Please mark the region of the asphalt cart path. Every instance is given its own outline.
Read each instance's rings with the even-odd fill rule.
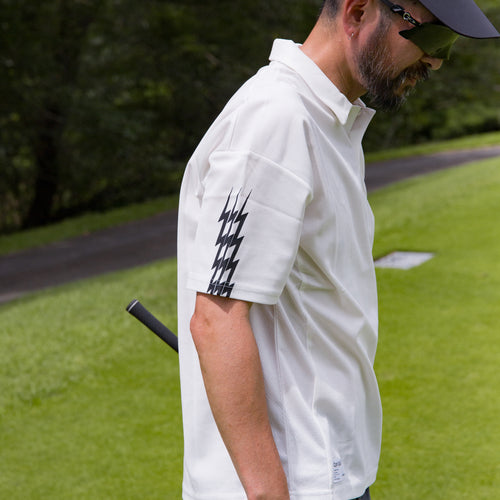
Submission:
[[[30,292],[106,273],[130,268],[159,260],[176,256],[177,212],[169,211],[145,219],[124,224],[78,237],[0,257],[0,304],[22,296]],[[500,146],[480,149],[448,152],[410,158],[371,163],[366,167],[366,181],[368,192],[400,180],[482,159],[500,156]]]

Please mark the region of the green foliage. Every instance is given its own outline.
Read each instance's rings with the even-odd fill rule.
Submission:
[[[46,0],[42,2],[0,0],[2,19],[0,26],[0,96],[0,233],[43,224],[89,210],[101,210],[177,192],[184,165],[204,133],[234,91],[260,67],[266,64],[273,38],[280,37],[303,41],[316,19],[322,0],[191,0],[175,1],[153,0]],[[498,41],[461,40],[450,63],[410,99],[407,106],[395,115],[378,114],[365,140],[366,150],[372,150],[499,129],[500,95]],[[499,7],[484,1],[491,18],[500,23]]]
[[[204,131],[235,89],[259,67],[266,63],[273,36],[303,38],[312,24],[319,5],[318,0],[296,0],[292,2],[226,0],[203,2],[191,0],[177,1],[147,0],[140,3],[132,0],[16,2],[0,0],[2,11],[0,39],[6,78],[0,80],[0,92],[3,98],[0,107],[0,164],[4,173],[0,183],[0,230],[36,225],[88,209],[101,209],[176,192],[184,165]]]

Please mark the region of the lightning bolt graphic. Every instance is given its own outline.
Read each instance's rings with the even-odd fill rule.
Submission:
[[[218,248],[217,253],[212,268],[214,271],[207,292],[216,295],[230,297],[235,283],[231,283],[233,275],[239,262],[236,258],[239,249],[244,238],[241,234],[242,228],[248,215],[244,211],[250,195],[249,194],[239,209],[238,208],[240,193],[237,194],[230,210],[229,208],[233,191],[231,190],[218,221],[222,223],[220,231],[216,241]]]

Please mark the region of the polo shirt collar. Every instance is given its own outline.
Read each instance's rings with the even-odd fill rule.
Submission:
[[[334,112],[341,124],[349,130],[353,127],[354,123],[361,121],[356,128],[366,129],[376,111],[367,107],[360,99],[356,100],[354,104],[350,102],[344,94],[342,94],[332,82],[314,62],[300,49],[300,45],[290,40],[276,39],[273,44],[269,60],[283,63],[298,73],[320,100]]]

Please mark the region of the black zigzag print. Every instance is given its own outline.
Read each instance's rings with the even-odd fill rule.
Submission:
[[[236,268],[239,262],[236,258],[239,249],[244,237],[240,235],[243,226],[248,214],[244,212],[250,193],[238,210],[238,202],[240,193],[237,194],[230,209],[232,190],[231,191],[218,221],[222,223],[221,228],[216,243],[218,247],[217,253],[212,268],[214,271],[207,292],[208,294],[230,297],[235,284],[231,282]]]

